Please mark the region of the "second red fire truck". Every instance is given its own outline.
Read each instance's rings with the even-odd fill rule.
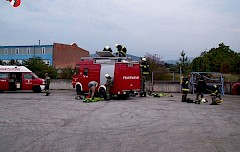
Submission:
[[[89,57],[82,58],[76,65],[75,70],[75,72],[72,78],[72,82],[73,88],[77,88],[76,89],[77,94],[82,94],[88,92],[88,84],[90,81],[94,81],[98,82],[97,90],[100,95],[104,95],[105,91],[106,91],[104,85],[106,81],[105,74],[109,74],[112,78],[112,84],[110,88],[110,94],[112,95],[116,95],[119,97],[127,97],[132,93],[136,93],[140,91],[141,85],[141,74],[140,65],[138,61],[132,61],[127,57],[124,58],[120,57],[113,57],[115,56],[109,57],[107,54],[107,57],[102,56],[93,58]],[[106,54],[106,52],[103,53]]]

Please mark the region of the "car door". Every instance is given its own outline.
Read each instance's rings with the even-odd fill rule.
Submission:
[[[91,80],[91,78],[89,76],[89,66],[87,65],[85,65],[83,69],[82,76],[82,82],[81,80],[83,87],[83,91],[88,91],[88,84]]]
[[[33,77],[31,73],[22,73],[22,90],[32,90]]]
[[[0,73],[0,90],[9,90],[9,73]]]

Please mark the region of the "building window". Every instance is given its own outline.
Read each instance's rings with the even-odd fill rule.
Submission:
[[[15,50],[15,54],[17,54],[18,56],[19,52],[19,48],[16,48]]]
[[[27,50],[27,54],[28,54],[32,53],[30,52],[30,48],[28,46]]]
[[[45,54],[45,47],[42,47],[42,54]]]
[[[8,53],[8,48],[5,48],[4,50],[4,54],[7,55]]]

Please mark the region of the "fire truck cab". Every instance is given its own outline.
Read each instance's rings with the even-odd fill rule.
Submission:
[[[45,84],[44,86],[45,81],[44,80],[40,78],[30,70],[24,66],[0,66],[0,91],[8,91],[27,90],[31,90],[34,92],[41,92],[44,88]]]
[[[103,57],[94,57],[96,58],[86,57],[80,59],[82,60],[77,63],[75,68],[75,72],[72,78],[72,82],[73,88],[77,88],[76,89],[77,94],[82,94],[88,92],[89,88],[88,89],[88,84],[90,81],[94,81],[98,82],[97,90],[100,96],[104,96],[106,92],[106,88],[104,85],[106,81],[105,74],[109,74],[112,78],[112,84],[109,91],[111,95],[115,95],[123,97],[126,97],[130,95],[128,94],[139,92],[141,87],[141,74],[140,65],[138,61],[131,61],[130,58],[126,57],[108,57],[101,56]]]

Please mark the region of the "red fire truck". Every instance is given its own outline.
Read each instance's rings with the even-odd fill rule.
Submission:
[[[140,91],[141,85],[141,80],[140,65],[138,61],[132,61],[128,59],[130,58],[116,57],[107,55],[105,56],[101,55],[101,57],[97,57],[93,58],[89,57],[82,58],[76,65],[75,69],[75,73],[72,78],[72,82],[73,88],[77,88],[76,89],[77,94],[82,94],[88,92],[89,88],[88,89],[88,84],[90,81],[94,81],[98,82],[97,90],[100,95],[106,94],[106,89],[104,85],[106,81],[105,74],[109,74],[112,78],[112,84],[110,88],[110,95],[116,95],[119,97],[128,97],[132,93],[136,93]],[[102,54],[106,54],[110,52],[105,52]]]
[[[44,80],[40,78],[30,70],[24,66],[0,66],[0,91],[8,91],[27,90],[31,90],[34,92],[41,92],[44,88],[45,81]]]

